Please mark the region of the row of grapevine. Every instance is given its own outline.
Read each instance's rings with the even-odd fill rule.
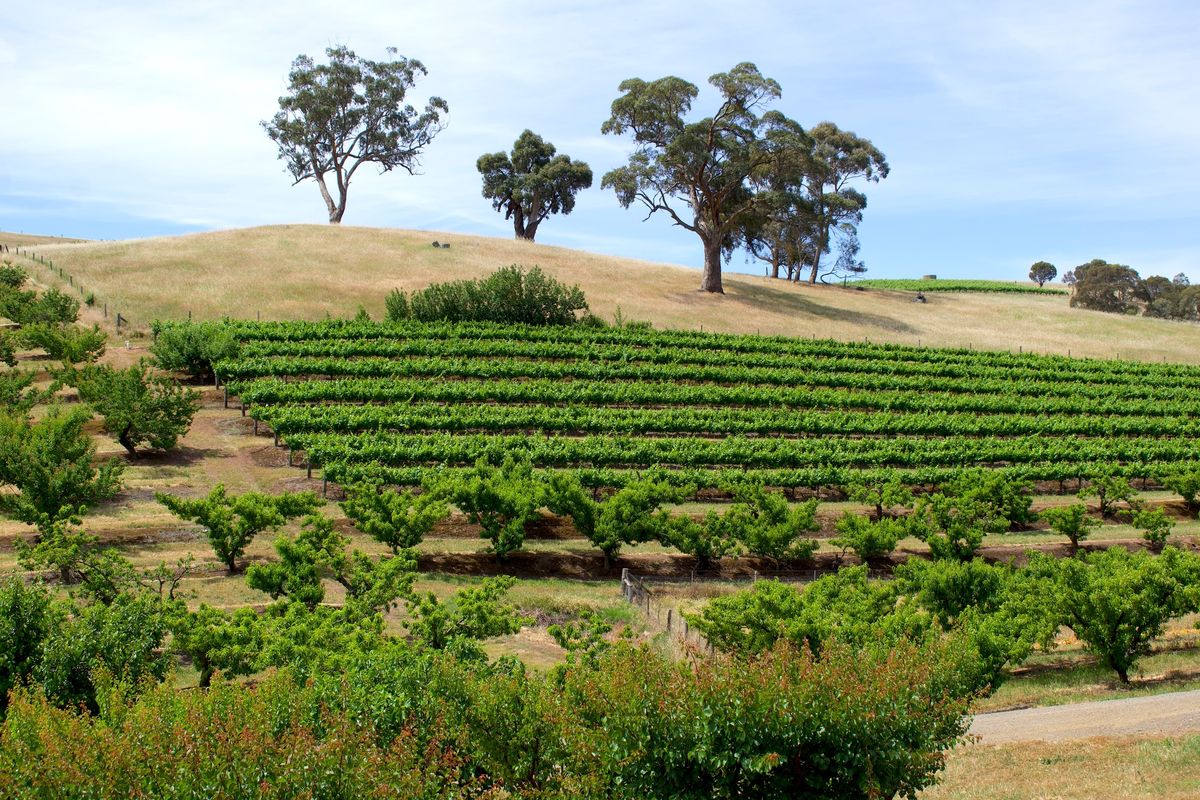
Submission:
[[[1106,470],[1152,479],[1200,459],[1200,368],[995,353],[673,331],[328,321],[323,323],[229,323],[241,345],[239,355],[216,364],[218,375],[254,418],[269,425],[283,443],[335,481],[369,473],[407,484],[441,471],[516,455],[543,469],[575,469],[590,486],[617,485],[646,468],[665,467],[682,485],[719,486],[732,474],[753,475],[774,486],[824,486],[885,469],[903,469],[913,483],[937,483],[964,469],[984,467],[1043,482],[1087,479]]]

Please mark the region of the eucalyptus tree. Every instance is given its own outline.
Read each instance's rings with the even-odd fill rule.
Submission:
[[[888,176],[890,168],[883,153],[868,140],[827,121],[816,125],[807,132],[813,144],[802,175],[801,195],[807,200],[809,210],[813,217],[813,230],[815,238],[808,250],[810,260],[808,282],[814,285],[818,279],[822,256],[830,251],[835,232],[839,230],[848,235],[856,232],[867,204],[867,196],[851,184],[857,180],[876,182]]]
[[[690,122],[686,119],[699,92],[698,86],[673,75],[649,82],[631,77],[618,86],[622,95],[612,103],[611,116],[601,127],[602,134],[632,134],[636,147],[627,164],[604,174],[601,186],[613,189],[624,208],[639,204],[648,210],[648,217],[661,211],[676,225],[699,236],[703,247],[704,263],[701,290],[722,293],[722,257],[733,250],[746,222],[763,216],[767,196],[763,181],[753,179],[778,168],[786,157],[807,150],[809,141],[800,125],[777,111],[763,111],[764,106],[782,96],[779,83],[762,75],[754,64],[743,62],[728,72],[712,75],[708,81],[719,93],[721,102],[712,116]]]
[[[483,177],[483,196],[491,201],[495,210],[505,212],[505,220],[512,219],[516,239],[534,240],[539,226],[551,214],[570,214],[574,207],[576,193],[593,185],[593,174],[588,164],[557,153],[555,146],[530,130],[525,130],[516,140],[510,155],[503,151],[479,156],[476,167]]]
[[[279,98],[280,111],[261,125],[279,148],[279,155],[297,184],[312,178],[318,184],[332,224],[341,223],[351,181],[361,164],[375,163],[382,173],[401,168],[414,175],[422,152],[444,128],[448,105],[441,97],[431,97],[421,112],[405,100],[418,77],[428,74],[422,62],[397,55],[392,61],[374,61],[361,58],[345,46],[326,48],[328,63],[318,64],[307,54],[296,57],[289,75],[289,93]],[[395,56],[397,49],[388,47],[386,53]],[[326,177],[332,175],[333,192]]]

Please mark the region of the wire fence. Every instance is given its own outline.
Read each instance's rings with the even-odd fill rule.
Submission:
[[[77,290],[81,299],[86,305],[97,308],[101,311],[105,320],[113,320],[117,334],[130,331],[132,327],[130,319],[114,307],[110,310],[108,302],[101,300],[94,291],[86,289],[82,283],[75,280],[75,276],[67,272],[63,267],[55,265],[54,260],[26,247],[0,243],[0,254],[9,254],[18,256],[46,268],[52,276],[66,282],[68,287]]]

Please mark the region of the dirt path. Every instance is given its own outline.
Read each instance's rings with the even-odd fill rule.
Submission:
[[[970,733],[979,736],[985,745],[1024,741],[1060,741],[1105,736],[1146,735],[1170,735],[1185,732],[1200,731],[1200,689],[1159,695],[979,714],[974,719]]]

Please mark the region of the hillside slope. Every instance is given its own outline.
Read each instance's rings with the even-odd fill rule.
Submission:
[[[928,304],[914,304],[910,293],[792,284],[728,272],[725,297],[698,293],[699,274],[696,270],[505,239],[419,231],[314,225],[285,225],[128,241],[39,245],[35,251],[49,257],[98,299],[142,327],[155,318],[242,318],[315,319],[352,315],[361,304],[375,317],[382,316],[384,295],[393,288],[415,290],[432,282],[476,277],[508,264],[538,265],[563,281],[581,285],[595,313],[611,320],[619,305],[624,318],[650,320],[660,327],[710,330],[1006,350],[1200,363],[1200,326],[1071,309],[1063,296],[930,294]],[[30,267],[35,279],[53,283],[49,269]],[[451,243],[450,249],[431,247],[433,240]]]

